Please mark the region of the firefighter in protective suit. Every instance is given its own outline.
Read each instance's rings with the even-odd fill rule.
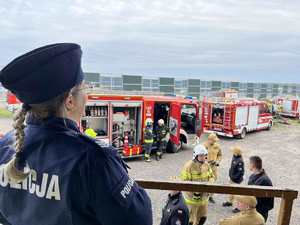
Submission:
[[[220,221],[219,225],[265,225],[265,221],[262,215],[257,212],[256,209],[257,201],[255,197],[251,196],[235,196],[235,201],[237,202],[237,206],[241,212],[238,214],[234,216],[224,219]]]
[[[208,162],[210,165],[212,169],[214,176],[215,181],[217,180],[218,176],[218,168],[220,164],[222,157],[222,152],[219,144],[218,143],[219,140],[215,133],[213,133],[208,136],[208,140],[204,143],[204,145],[208,152]],[[215,203],[215,202],[212,195],[211,194],[209,200],[211,203]]]
[[[154,139],[152,124],[153,126],[153,120],[151,118],[147,118],[145,122],[146,128],[145,126],[144,135],[145,153],[145,158],[146,162],[151,162],[151,152]]]
[[[167,151],[166,150],[168,138],[169,129],[166,125],[165,127],[164,121],[165,120],[162,119],[158,120],[157,134],[158,148],[156,155],[156,160],[158,160],[159,161],[162,157],[163,152]]]
[[[210,165],[206,162],[206,158],[208,153],[206,149],[203,145],[195,145],[193,152],[193,160],[188,161],[184,166],[181,172],[180,176],[181,180],[186,181],[209,182],[214,182],[214,176]],[[189,208],[190,216],[190,225],[203,225],[207,219],[208,201],[209,193],[202,193],[184,192],[185,201]]]

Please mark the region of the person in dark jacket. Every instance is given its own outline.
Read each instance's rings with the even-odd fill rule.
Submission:
[[[167,202],[162,211],[162,219],[160,225],[188,225],[189,223],[189,211],[181,192],[173,192],[168,195],[168,199]]]
[[[242,156],[242,151],[240,147],[238,146],[236,146],[232,148],[233,155],[231,163],[231,166],[229,170],[230,183],[234,184],[238,184],[242,183],[244,176],[245,172],[244,167],[244,162]],[[228,207],[233,205],[234,196],[233,195],[229,195],[229,201],[223,203],[224,208],[225,207]],[[236,212],[240,211],[236,208],[232,211]]]
[[[145,122],[145,126],[146,126],[144,130],[144,139],[145,157],[145,161],[147,162],[151,162],[151,158],[152,146],[154,141],[153,126],[153,120],[151,118],[147,118]]]
[[[258,156],[253,156],[251,157],[250,158],[250,169],[253,173],[249,178],[248,185],[271,186],[273,186],[271,179],[268,176],[263,168],[262,163],[262,159]],[[257,196],[257,204],[256,209],[264,218],[266,222],[268,218],[268,212],[274,208],[274,198],[258,198]]]
[[[167,145],[169,138],[169,129],[165,124],[164,120],[163,119],[159,119],[158,122],[157,131],[156,129],[157,141],[158,146],[156,153],[156,160],[160,161],[159,160],[162,158],[163,153],[166,152]]]
[[[6,144],[0,148],[0,213],[4,220],[13,225],[27,224],[34,225],[80,225],[84,224],[95,225],[152,225],[152,212],[151,201],[147,194],[129,175],[125,164],[120,157],[116,149],[100,143],[82,133],[78,127],[78,123],[83,115],[87,98],[83,72],[81,68],[81,46],[71,43],[60,43],[45,46],[34,50],[15,59],[0,71],[0,81],[4,87],[14,93],[22,103],[22,107],[14,117],[14,135],[8,135],[7,144],[13,141],[14,145]]]

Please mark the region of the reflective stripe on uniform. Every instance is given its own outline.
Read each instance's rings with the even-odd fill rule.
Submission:
[[[196,199],[198,200],[187,198],[188,197],[184,197],[186,204],[193,205],[199,205],[197,206],[201,205],[205,205],[208,204],[208,199]]]
[[[149,140],[146,140],[143,142],[148,143],[153,143],[153,139]]]
[[[209,179],[209,178],[213,177],[213,174],[211,169],[208,169],[210,170],[204,173],[193,172],[191,173],[184,171],[182,171],[180,176],[182,180],[192,180],[190,181],[195,180],[208,181]]]

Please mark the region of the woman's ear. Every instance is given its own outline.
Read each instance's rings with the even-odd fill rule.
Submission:
[[[70,95],[66,98],[65,103],[65,107],[67,111],[73,111],[73,110],[75,107],[75,102],[74,98],[72,94],[68,94]]]

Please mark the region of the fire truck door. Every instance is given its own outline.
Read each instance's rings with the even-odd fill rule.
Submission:
[[[170,137],[171,140],[174,144],[178,145],[180,141],[180,136],[181,118],[181,105],[178,103],[171,103],[171,108],[169,121]]]
[[[283,111],[286,112],[291,112],[292,110],[292,101],[290,100],[285,100],[283,104]]]
[[[259,110],[259,106],[250,106],[249,109],[248,127],[248,130],[255,130],[257,128],[258,124],[258,118]]]

